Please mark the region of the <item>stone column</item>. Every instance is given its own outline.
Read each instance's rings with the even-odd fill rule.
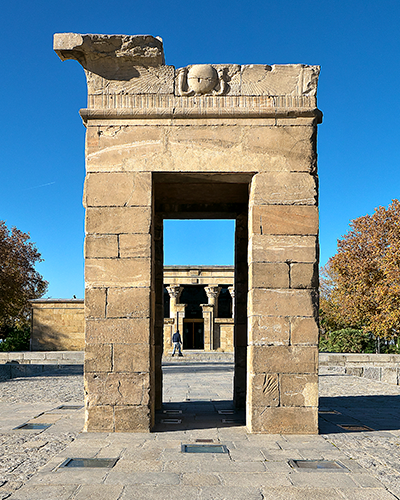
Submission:
[[[235,316],[235,287],[233,286],[232,286],[228,287],[228,288],[232,301],[232,318],[236,317]]]
[[[213,336],[214,314],[214,305],[206,304],[201,304],[204,323],[204,350],[207,351],[213,350]]]
[[[252,179],[249,206],[249,286],[248,319],[249,323],[248,356],[247,424],[250,432],[306,434],[318,432],[318,357],[317,236],[318,232],[317,183],[313,173],[312,155],[315,137],[309,136],[308,148],[291,158],[291,172],[264,172],[256,174]],[[312,134],[312,126],[296,133],[305,135]],[[310,171],[300,171],[308,164]]]
[[[185,310],[186,304],[176,304],[176,328],[178,329],[181,336],[183,343],[183,321],[185,317]]]
[[[217,286],[209,286],[204,288],[207,295],[208,301],[208,305],[202,305],[204,322],[204,350],[214,350],[214,320],[218,315],[218,297],[220,293],[221,288]]]
[[[166,288],[170,297],[170,306],[169,317],[175,319],[176,317],[176,306],[179,302],[180,296],[183,290],[183,287],[179,285],[173,285],[166,287]]]

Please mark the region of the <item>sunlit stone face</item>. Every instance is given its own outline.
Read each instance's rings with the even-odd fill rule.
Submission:
[[[198,94],[204,94],[212,91],[215,86],[217,82],[217,73],[215,69],[210,65],[195,65],[190,68],[188,75],[188,87]]]

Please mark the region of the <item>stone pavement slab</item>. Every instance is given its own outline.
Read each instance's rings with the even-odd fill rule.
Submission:
[[[373,416],[373,409],[378,408],[382,417],[381,405],[394,402],[396,409],[400,390],[386,384],[348,376],[321,377],[321,397],[325,407],[332,407],[337,413],[321,415],[322,429],[327,422],[334,431],[315,436],[250,435],[242,424],[231,426],[223,423],[217,410],[221,408],[232,408],[232,401],[226,391],[220,400],[207,399],[211,392],[204,388],[203,401],[174,401],[164,404],[181,408],[185,423],[172,429],[163,428],[153,433],[82,433],[83,409],[60,415],[53,410],[74,390],[70,382],[66,386],[66,394],[62,394],[60,377],[55,382],[60,394],[56,399],[44,403],[24,402],[25,390],[22,383],[16,385],[21,389],[20,402],[16,401],[19,394],[14,394],[10,407],[15,406],[15,413],[8,409],[7,431],[0,435],[3,440],[0,449],[7,458],[7,462],[0,461],[0,480],[3,476],[6,480],[0,488],[0,499],[23,500],[69,500],[174,499],[201,500],[205,499],[310,500],[346,499],[351,500],[393,500],[400,497],[400,421],[394,429],[392,408],[388,410],[389,421],[382,420],[376,431],[366,432],[348,432],[338,426],[341,422],[352,420],[360,424]],[[295,470],[289,466],[288,459],[322,459],[339,459],[349,470],[336,472]],[[119,458],[113,469],[59,469],[66,457],[85,458]],[[198,440],[211,439],[214,444],[221,443],[227,446],[229,454],[181,454],[181,443],[192,444]],[[16,422],[38,419],[45,422],[47,415],[56,422],[46,431],[12,431],[11,426]],[[191,380],[190,385],[197,382],[188,365],[180,365],[179,376],[170,369],[164,378],[164,385],[187,384],[185,369]],[[217,370],[214,374],[214,384],[232,382],[232,371]],[[170,400],[174,393],[170,386]],[[368,398],[379,398],[378,403]],[[49,376],[46,383],[52,384]],[[75,398],[74,403],[83,402]]]

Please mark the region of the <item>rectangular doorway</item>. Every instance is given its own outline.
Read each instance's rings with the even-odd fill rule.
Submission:
[[[204,350],[204,322],[201,318],[200,320],[193,319],[191,320],[184,320],[183,325],[183,350]]]

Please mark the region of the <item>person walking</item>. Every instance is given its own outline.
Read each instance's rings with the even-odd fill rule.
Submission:
[[[182,352],[181,351],[181,342],[182,344],[181,337],[178,329],[173,335],[172,337],[173,347],[172,357],[173,357],[177,349],[178,351],[178,356],[183,356]]]

